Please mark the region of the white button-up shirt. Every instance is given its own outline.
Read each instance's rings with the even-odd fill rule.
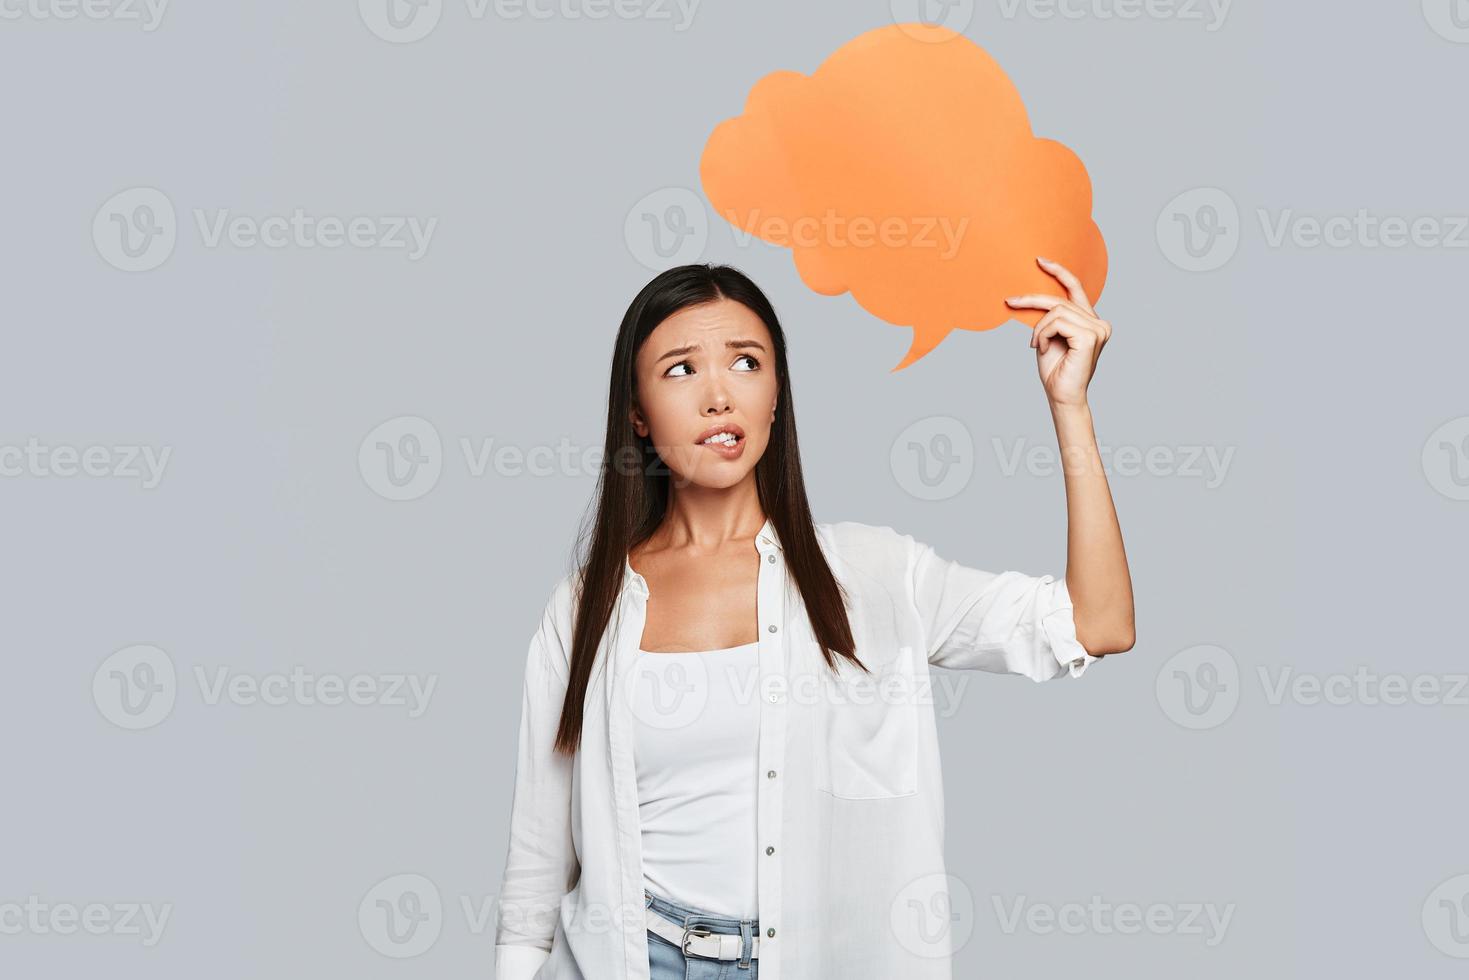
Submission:
[[[1078,642],[1064,578],[981,571],[938,556],[934,549],[888,527],[849,522],[815,525],[829,565],[846,592],[857,657],[872,671],[870,677],[842,657],[835,677],[823,658],[769,520],[755,538],[760,560],[757,591],[759,728],[756,849],[760,980],[950,980],[950,936],[943,922],[923,917],[948,906],[944,858],[944,804],[929,666],[1021,674],[1037,681],[1082,673],[1093,659]],[[634,744],[633,688],[649,592],[645,579],[626,562],[622,589],[596,655],[586,697],[580,747],[573,759],[552,751],[569,674],[575,572],[557,583],[527,652],[509,844],[496,918],[495,973],[498,980],[649,980]]]

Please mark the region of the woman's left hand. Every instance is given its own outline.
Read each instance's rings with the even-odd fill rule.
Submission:
[[[1007,298],[1006,303],[1014,308],[1035,308],[1049,311],[1034,326],[1030,346],[1037,349],[1037,365],[1044,388],[1052,406],[1085,406],[1088,386],[1102,349],[1111,334],[1111,324],[1097,316],[1078,278],[1062,265],[1039,257],[1037,263],[1065,287],[1068,299],[1046,294],[1032,294]]]

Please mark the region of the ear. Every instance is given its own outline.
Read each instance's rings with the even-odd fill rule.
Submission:
[[[640,437],[647,437],[650,430],[639,408],[635,403],[629,412],[629,419],[636,433]]]

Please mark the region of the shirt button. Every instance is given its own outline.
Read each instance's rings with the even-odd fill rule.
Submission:
[[[772,779],[776,777],[776,770],[771,770],[767,772],[767,778]]]
[[[769,701],[772,703],[778,703],[779,699],[779,695],[772,693],[769,697]]]
[[[769,845],[766,849],[766,854],[771,856],[774,852],[774,847]]]
[[[777,627],[773,624],[768,626],[768,632],[773,633],[777,632]]]
[[[775,929],[772,927],[767,929],[767,936],[773,938],[775,935]]]

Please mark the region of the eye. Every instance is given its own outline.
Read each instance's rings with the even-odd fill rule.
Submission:
[[[687,376],[693,372],[691,361],[685,360],[674,364],[665,372],[664,377]],[[750,362],[750,368],[735,368],[742,373],[746,373],[760,369],[760,361],[752,355],[743,354],[738,356],[734,362],[737,366],[742,360]]]

